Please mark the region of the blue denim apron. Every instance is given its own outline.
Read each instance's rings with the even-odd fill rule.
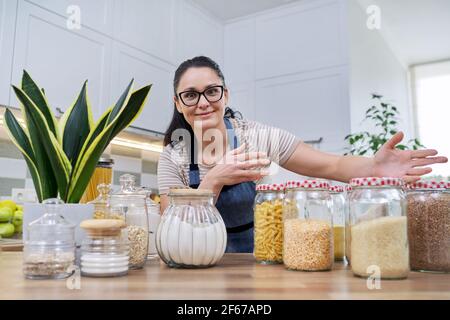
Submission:
[[[216,207],[224,220],[227,231],[227,243],[226,252],[242,252],[249,253],[253,252],[254,239],[253,228],[253,206],[256,193],[254,182],[246,182],[223,187],[216,203]],[[189,186],[192,188],[198,188],[200,181],[200,177],[198,165],[195,159],[194,148],[191,148],[191,160],[189,176]],[[224,118],[225,123],[227,130],[229,143],[231,150],[240,146],[229,118]]]

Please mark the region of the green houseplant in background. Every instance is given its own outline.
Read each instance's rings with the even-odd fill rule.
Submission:
[[[389,140],[392,136],[398,132],[397,126],[399,121],[399,111],[395,106],[382,100],[383,96],[376,94],[372,94],[373,105],[366,111],[365,117],[363,121],[372,121],[375,125],[377,132],[371,132],[365,131],[348,135],[344,138],[350,144],[349,152],[344,154],[361,155],[373,155],[380,149],[383,144]],[[424,147],[418,139],[411,139],[406,144],[402,144],[395,146],[399,149],[406,150],[415,150]]]
[[[87,80],[83,85],[81,90],[75,101],[66,111],[59,121],[55,117],[47,100],[44,90],[37,85],[25,70],[22,79],[21,87],[12,86],[21,106],[22,116],[25,122],[24,127],[20,124],[11,111],[7,109],[4,116],[8,135],[24,156],[34,184],[39,201],[58,197],[66,203],[78,203],[82,196],[94,171],[100,157],[112,139],[135,120],[143,109],[152,85],[145,86],[133,92],[133,79],[129,84],[115,104],[107,109],[95,124],[87,93]]]

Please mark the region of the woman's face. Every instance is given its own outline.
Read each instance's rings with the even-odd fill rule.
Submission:
[[[207,67],[191,67],[183,74],[179,82],[178,88],[176,90],[178,97],[174,97],[174,101],[178,112],[183,113],[186,120],[193,128],[200,128],[204,131],[211,128],[217,128],[223,121],[224,111],[228,101],[228,90],[224,87],[223,94],[220,99],[221,89],[215,86],[223,86],[223,83],[214,70]],[[198,94],[194,92],[204,93],[195,104],[196,98]],[[181,92],[183,99],[179,98]]]

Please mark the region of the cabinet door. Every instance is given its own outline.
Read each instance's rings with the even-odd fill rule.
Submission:
[[[168,125],[173,112],[173,104],[172,81],[174,70],[173,66],[149,55],[118,42],[114,42],[113,64],[111,86],[112,95],[116,100],[125,88],[131,79],[135,78],[135,90],[147,84],[153,84],[146,106],[141,114],[132,125],[141,128],[160,132],[164,132]]]
[[[174,16],[175,0],[115,0],[114,39],[118,40],[167,62],[173,62],[173,58],[174,52],[173,48],[174,30]]]
[[[97,119],[101,110],[105,109],[109,102],[109,83],[112,52],[111,53],[112,40],[104,36],[85,28],[78,30],[68,29],[64,18],[27,2],[20,0],[18,10],[18,19],[15,44],[15,49],[13,69],[13,84],[20,84],[23,69],[27,70],[38,84],[45,89],[49,102],[54,109],[59,108],[65,110],[71,105],[78,94],[84,81],[88,79],[88,91],[95,119]],[[16,97],[11,95],[11,105],[19,105]]]
[[[202,55],[208,56],[222,66],[223,62],[224,40],[224,26],[205,12],[187,1],[182,1],[179,6],[176,15],[176,34],[177,64],[192,57]]]
[[[10,101],[9,95],[10,91],[11,75],[13,57],[14,41],[14,33],[16,17],[17,1],[13,0],[0,0],[0,76],[0,104],[9,105]]]
[[[301,140],[316,140],[322,137],[323,141],[320,146],[321,150],[337,153],[342,153],[345,146],[344,138],[350,130],[350,116],[348,98],[348,70],[346,66],[318,71],[274,78],[256,83],[256,104],[257,108],[256,119],[261,122],[286,130],[294,134]]]
[[[26,1],[37,5],[43,8],[53,12],[66,18],[79,18],[82,26],[86,26],[95,30],[106,34],[112,37],[113,29],[113,13],[114,3],[110,0],[31,0],[26,0]]]

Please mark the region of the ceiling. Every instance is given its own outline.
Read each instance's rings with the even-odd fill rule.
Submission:
[[[387,36],[386,39],[392,48],[405,65],[410,65],[446,59],[450,59],[450,0],[393,0],[360,0],[360,3],[365,7],[370,4],[375,4],[379,6],[381,11],[381,33]]]
[[[223,21],[229,20],[258,12],[301,0],[191,0],[195,3],[199,5],[204,8]]]

